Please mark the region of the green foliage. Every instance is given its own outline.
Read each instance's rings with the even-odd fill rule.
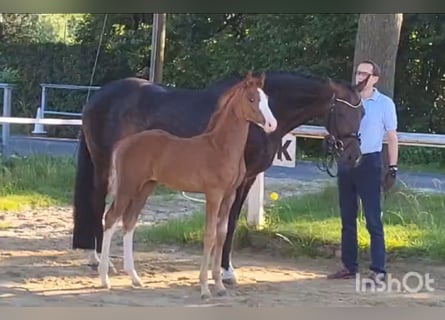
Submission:
[[[403,22],[396,69],[395,97],[399,115],[400,129],[404,131],[432,133],[445,133],[445,110],[444,97],[445,79],[444,75],[445,61],[443,55],[445,51],[445,14],[406,14]]]
[[[29,44],[25,46],[18,44],[0,44],[0,69],[7,67],[14,70],[16,76],[19,80],[13,94],[12,104],[13,116],[35,117],[36,111],[40,105],[41,93],[41,83],[75,84],[82,85],[89,85],[90,79],[93,69],[97,46],[74,45],[70,46],[60,43],[47,43],[45,44]],[[107,82],[121,77],[133,75],[128,64],[128,60],[123,56],[103,49],[95,71],[93,85],[102,85]],[[55,89],[48,89],[48,104],[47,109],[55,109],[62,111],[81,112],[87,96],[87,91],[74,91]],[[65,137],[75,137],[78,127],[69,128],[57,126],[47,126],[48,135],[55,135]]]
[[[21,79],[17,70],[9,67],[5,67],[2,69],[0,69],[0,83],[16,83]]]
[[[249,70],[279,69],[284,70],[302,70],[347,81],[351,79],[358,14],[167,14],[167,21],[163,82],[174,86],[190,88],[202,88],[217,80],[225,78],[234,73],[244,73]],[[103,14],[55,15],[16,15],[2,14],[3,21],[0,25],[0,70],[9,70],[19,78],[19,85],[13,96],[13,114],[19,116],[34,116],[40,101],[40,83],[47,82],[78,84],[89,84],[103,25],[106,21],[94,83],[101,86],[109,81],[131,75],[137,75],[147,78],[151,52],[152,14],[108,14],[107,20]],[[445,14],[405,14],[402,29],[398,54],[395,82],[395,98],[399,119],[399,131],[445,133],[445,58]],[[85,93],[58,93],[52,93],[49,101],[60,110],[79,112],[86,97]],[[298,142],[301,151],[310,156],[317,156],[320,148],[319,141],[304,139]],[[65,128],[50,127],[49,135],[74,136]],[[444,159],[443,151],[435,151],[436,156],[427,155],[429,151],[412,151],[424,153],[424,160],[437,157]],[[318,119],[309,124],[322,124]],[[53,43],[42,43],[51,39]]]

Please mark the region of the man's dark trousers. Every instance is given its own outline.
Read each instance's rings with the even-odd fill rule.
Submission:
[[[342,255],[342,261],[345,267],[352,272],[358,272],[357,251],[358,251],[357,232],[358,197],[361,198],[367,228],[370,235],[371,251],[371,262],[370,269],[378,273],[386,273],[385,266],[385,251],[384,234],[382,221],[381,196],[381,181],[382,163],[381,152],[364,154],[361,164],[355,168],[343,166],[339,163],[337,180],[339,191],[339,199],[342,227],[341,245]]]

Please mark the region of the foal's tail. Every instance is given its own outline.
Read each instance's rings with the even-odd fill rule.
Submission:
[[[116,160],[116,150],[114,150],[112,154],[112,158],[109,172],[108,191],[110,195],[114,198],[116,194],[117,190],[117,179]]]
[[[74,206],[73,217],[74,223],[72,249],[95,249],[95,237],[93,228],[95,223],[93,195],[94,193],[94,167],[90,153],[87,147],[84,135],[81,133],[77,159],[77,167],[74,194]]]

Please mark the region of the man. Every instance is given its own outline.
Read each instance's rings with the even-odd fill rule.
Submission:
[[[358,271],[357,255],[358,248],[357,233],[358,197],[360,197],[366,221],[367,229],[370,235],[371,262],[370,267],[371,272],[370,279],[374,281],[384,281],[386,277],[385,260],[386,256],[381,204],[382,150],[383,139],[386,132],[388,147],[389,167],[382,170],[387,170],[386,176],[394,181],[396,176],[398,156],[397,119],[396,110],[393,100],[375,88],[381,74],[380,67],[371,60],[364,60],[357,65],[355,76],[356,83],[364,80],[369,77],[366,85],[361,92],[361,95],[365,110],[365,114],[362,120],[360,128],[361,150],[363,155],[362,162],[355,168],[338,165],[338,193],[342,226],[341,243],[341,259],[344,267],[335,273],[328,275],[328,279],[341,279],[354,278]]]

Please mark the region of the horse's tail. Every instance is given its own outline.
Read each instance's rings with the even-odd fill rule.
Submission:
[[[95,222],[93,197],[94,191],[94,167],[90,153],[87,147],[84,135],[81,133],[77,159],[77,167],[74,194],[74,207],[73,216],[74,224],[72,245],[73,249],[95,249],[95,239],[94,228]]]

